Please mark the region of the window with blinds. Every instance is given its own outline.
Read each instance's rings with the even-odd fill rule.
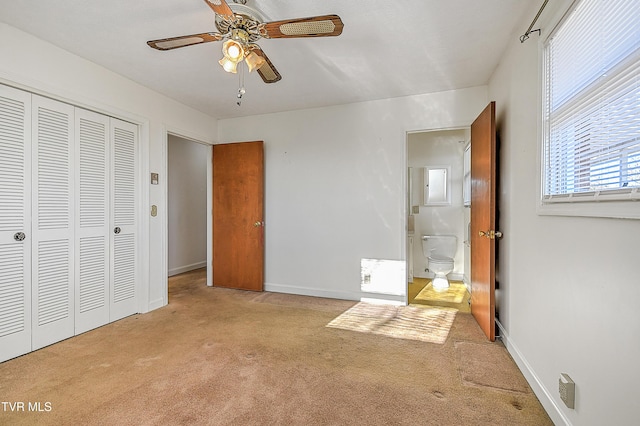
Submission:
[[[543,45],[543,167],[542,198],[545,203],[560,202],[640,199],[640,0],[578,0]]]

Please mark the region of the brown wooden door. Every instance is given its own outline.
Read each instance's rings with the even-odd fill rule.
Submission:
[[[495,240],[492,236],[491,231],[495,231],[496,219],[496,142],[495,119],[495,102],[491,102],[472,124],[471,129],[471,228],[470,232],[471,250],[471,312],[489,340],[495,341]]]
[[[213,145],[213,285],[223,287],[257,291],[263,291],[264,275],[264,224],[263,220],[264,202],[264,156],[263,141]]]

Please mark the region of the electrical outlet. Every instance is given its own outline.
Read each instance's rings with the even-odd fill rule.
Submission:
[[[573,409],[575,404],[575,384],[573,380],[565,373],[561,373],[559,381],[559,393],[562,400],[567,407]]]

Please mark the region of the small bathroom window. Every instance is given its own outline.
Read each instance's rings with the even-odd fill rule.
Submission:
[[[450,171],[450,166],[426,166],[424,169],[424,206],[434,206],[451,205],[451,196],[449,187]]]

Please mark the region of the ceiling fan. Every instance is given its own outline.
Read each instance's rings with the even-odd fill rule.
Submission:
[[[191,45],[224,40],[222,49],[223,57],[219,62],[226,72],[237,73],[237,65],[244,60],[250,72],[256,70],[265,83],[274,83],[281,80],[281,76],[263,51],[255,42],[261,38],[273,39],[278,38],[318,37],[337,36],[341,34],[343,29],[343,23],[338,15],[325,15],[305,18],[291,19],[269,22],[264,22],[264,18],[257,10],[245,5],[246,0],[234,0],[233,8],[224,0],[204,0],[215,14],[215,24],[219,32],[209,32],[148,41],[147,44],[152,48],[164,51]]]

